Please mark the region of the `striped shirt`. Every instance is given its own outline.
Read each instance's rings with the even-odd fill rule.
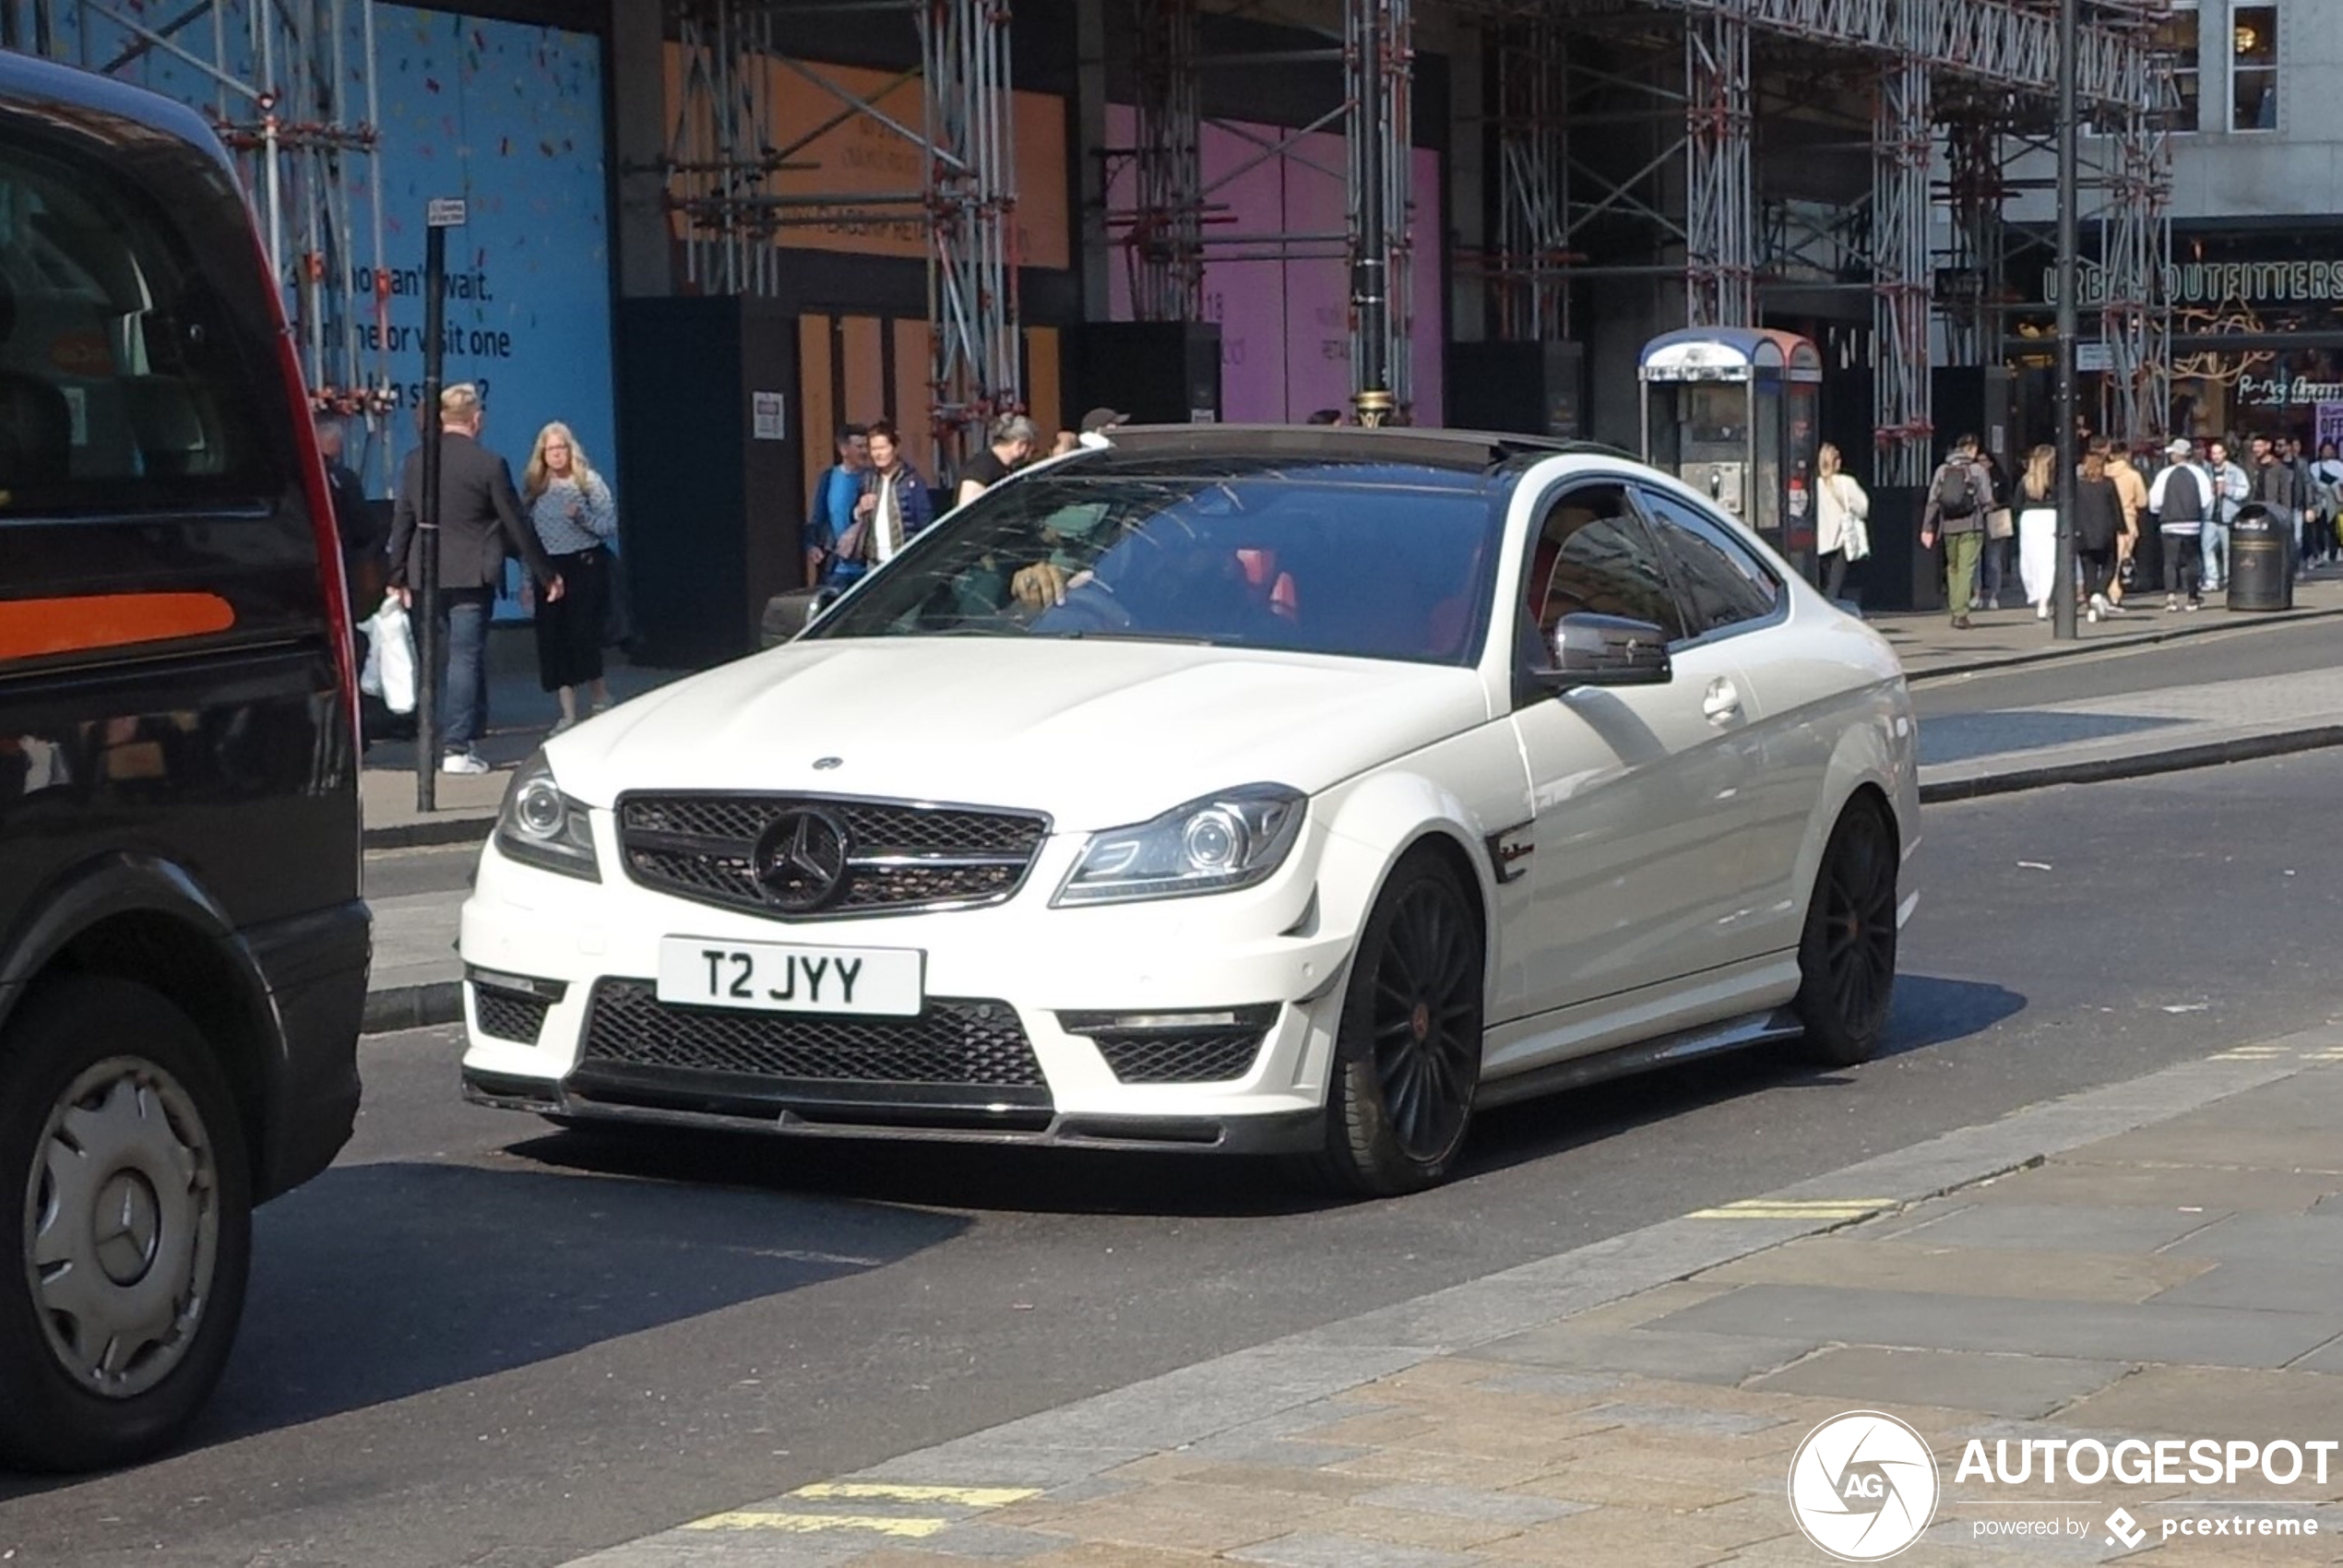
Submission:
[[[530,505],[530,519],[544,550],[552,555],[573,554],[607,544],[615,536],[617,522],[613,497],[599,475],[589,472],[582,485],[570,480],[553,480]],[[572,518],[572,508],[583,505],[582,517]]]

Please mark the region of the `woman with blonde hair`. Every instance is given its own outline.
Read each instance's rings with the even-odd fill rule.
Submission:
[[[1816,547],[1823,571],[1823,590],[1827,599],[1839,600],[1849,565],[1870,554],[1867,527],[1869,498],[1858,481],[1843,470],[1841,451],[1832,443],[1823,443],[1816,454],[1817,528]]]
[[[569,428],[557,421],[544,426],[537,437],[524,471],[521,496],[540,541],[566,588],[561,600],[536,604],[535,624],[541,688],[558,695],[562,715],[551,732],[559,734],[577,722],[578,689],[589,687],[594,713],[605,711],[613,702],[604,678],[602,644],[613,563],[609,545],[618,529],[614,500],[607,484],[595,473]]]
[[[2016,488],[2019,575],[2027,598],[2036,608],[2038,620],[2051,617],[2052,594],[2056,591],[2056,447],[2047,445],[2039,445],[2028,452],[2025,472]]]

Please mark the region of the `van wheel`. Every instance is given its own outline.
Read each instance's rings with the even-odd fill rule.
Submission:
[[[1803,1054],[1831,1067],[1853,1065],[1871,1059],[1890,1014],[1897,949],[1897,849],[1879,806],[1866,797],[1850,804],[1832,830],[1810,901],[1799,951],[1802,984],[1794,1006],[1804,1027]]]
[[[159,994],[132,981],[74,976],[39,987],[0,1037],[0,1460],[30,1470],[73,1470],[124,1464],[165,1444],[199,1408],[223,1371],[243,1306],[250,1253],[250,1183],[242,1130],[220,1074],[195,1024]]]
[[[1481,1073],[1484,968],[1482,942],[1469,895],[1444,861],[1418,853],[1403,860],[1372,912],[1356,954],[1342,1012],[1327,1094],[1326,1146],[1310,1167],[1314,1185],[1352,1194],[1394,1195],[1433,1187],[1446,1178],[1466,1139]]]

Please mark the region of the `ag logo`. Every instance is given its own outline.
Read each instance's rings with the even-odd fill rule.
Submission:
[[[1912,1544],[1931,1523],[1939,1496],[1938,1475],[1932,1453],[1915,1430],[1892,1416],[1866,1411],[1838,1416],[1809,1433],[1793,1455],[1788,1482],[1793,1517],[1809,1540],[1830,1556],[1846,1562],[1871,1562],[1890,1558]]]

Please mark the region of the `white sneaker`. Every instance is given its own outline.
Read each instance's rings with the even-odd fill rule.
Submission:
[[[2101,617],[2101,610],[2099,604],[2095,603],[2087,608],[2086,618],[2088,624],[2095,624],[2099,623]]]
[[[2037,604],[2037,620],[2047,620],[2051,618],[2052,608],[2048,600]]]
[[[491,771],[489,765],[473,751],[450,752],[443,756],[440,769],[443,774],[469,776],[483,775]]]

